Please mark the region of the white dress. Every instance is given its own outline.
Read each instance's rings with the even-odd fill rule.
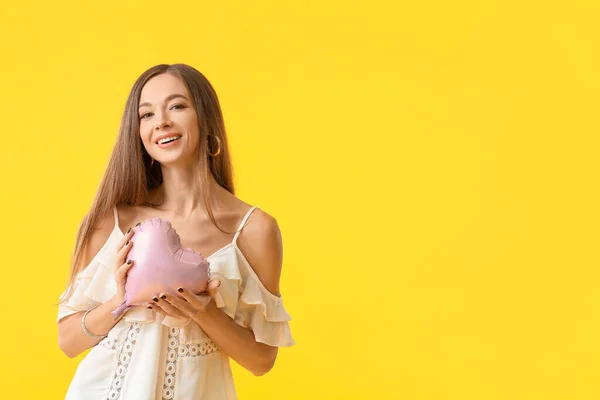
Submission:
[[[167,317],[143,306],[131,308],[100,343],[94,346],[79,365],[66,395],[66,399],[105,400],[158,400],[167,399],[196,400],[228,400],[237,398],[228,357],[220,351],[216,344],[193,321]],[[253,331],[256,341],[277,347],[292,346],[294,342],[288,323],[291,319],[284,307],[281,298],[269,292],[264,286],[236,244],[239,232],[256,206],[246,214],[232,242],[207,257],[211,267],[211,278],[221,280],[221,285],[215,298],[216,305],[240,325]],[[118,215],[115,207],[115,226],[105,244],[91,261],[76,277],[74,293],[67,303],[60,305],[57,322],[67,316],[105,302],[116,294],[116,284],[112,272],[116,259],[116,246],[124,235],[118,226]]]

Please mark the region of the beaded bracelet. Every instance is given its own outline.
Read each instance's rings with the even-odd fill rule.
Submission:
[[[91,308],[87,310],[86,310],[82,317],[81,321],[81,325],[84,332],[87,336],[97,339],[102,339],[106,337],[108,335],[103,335],[101,336],[92,334],[92,333],[88,331],[85,325],[85,319],[88,313],[94,309],[98,307],[99,306],[95,306]]]

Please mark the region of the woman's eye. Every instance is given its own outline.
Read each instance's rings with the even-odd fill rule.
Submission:
[[[179,104],[176,104],[172,106],[171,109],[180,109],[185,108],[184,106]]]
[[[147,118],[153,114],[151,113],[146,113],[140,116],[142,117],[139,118],[143,119]]]

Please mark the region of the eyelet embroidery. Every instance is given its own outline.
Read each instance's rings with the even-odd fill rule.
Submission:
[[[213,353],[219,350],[216,344],[209,340],[204,342],[187,344],[185,345],[180,343],[180,328],[169,328],[167,360],[164,379],[162,400],[169,400],[173,399],[175,392],[175,381],[177,365],[177,359],[180,357],[190,357],[205,356]]]
[[[107,400],[116,400],[120,397],[122,385],[123,385],[129,362],[135,346],[137,337],[140,331],[140,324],[136,322],[131,324],[124,342],[117,339],[107,338],[100,343],[101,346],[109,350],[117,350],[119,354],[117,367],[112,382],[111,387],[107,396]]]

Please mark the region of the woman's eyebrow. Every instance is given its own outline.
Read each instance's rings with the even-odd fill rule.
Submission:
[[[165,98],[165,102],[167,102],[175,98],[182,98],[186,100],[188,99],[183,95],[179,94],[172,94]],[[143,102],[145,103],[141,103],[138,108],[140,108],[145,106],[149,106],[152,105],[148,102]]]

